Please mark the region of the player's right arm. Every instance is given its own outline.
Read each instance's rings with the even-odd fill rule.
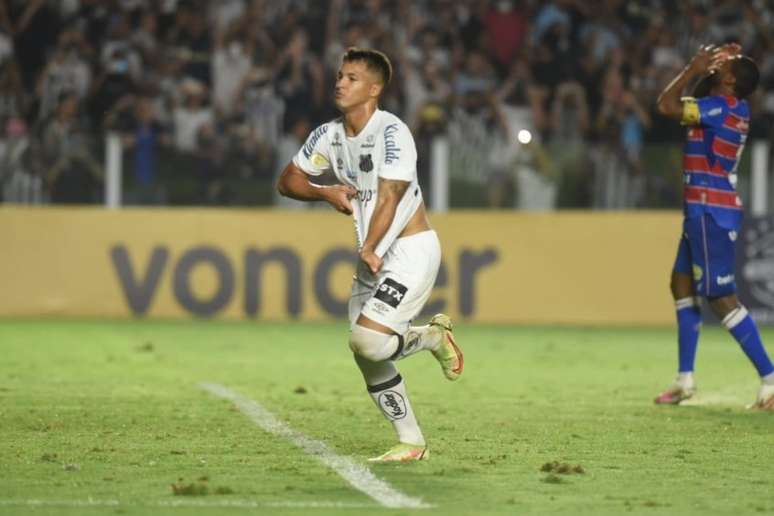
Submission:
[[[658,97],[657,107],[660,114],[680,121],[686,125],[697,125],[699,121],[699,115],[694,98],[682,98],[682,94],[686,87],[697,78],[711,72],[721,61],[738,52],[740,48],[734,44],[729,44],[721,47],[707,46],[702,46],[690,62],[667,86]]]
[[[659,113],[665,116],[682,121],[684,117],[685,104],[681,98],[683,92],[688,85],[701,75],[707,73],[712,62],[714,48],[710,46],[703,46],[690,62],[667,86],[658,97],[657,106]]]
[[[302,201],[325,201],[332,205],[337,211],[348,215],[352,213],[352,207],[350,199],[354,197],[357,192],[353,187],[345,185],[335,185],[325,186],[314,184],[309,180],[309,176],[291,161],[283,171],[279,179],[277,187],[280,194],[287,197]]]
[[[313,131],[297,154],[285,168],[279,178],[277,188],[281,195],[301,201],[325,201],[332,205],[337,211],[348,215],[352,213],[352,206],[350,201],[357,193],[356,189],[350,186],[344,185],[321,186],[311,182],[309,177],[321,175],[330,168],[329,146],[327,138],[328,124],[324,124]]]

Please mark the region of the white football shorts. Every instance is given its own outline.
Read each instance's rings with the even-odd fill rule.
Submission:
[[[382,270],[374,277],[361,261],[358,265],[349,302],[349,316],[352,327],[361,313],[368,318],[385,326],[402,335],[406,333],[413,319],[419,313],[429,297],[435,283],[440,264],[441,254],[440,242],[435,231],[429,230],[406,237],[396,239],[385,255]]]

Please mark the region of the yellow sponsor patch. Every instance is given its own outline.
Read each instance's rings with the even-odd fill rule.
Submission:
[[[695,98],[691,97],[682,97],[683,109],[681,124],[686,125],[698,125],[700,122],[700,113],[698,105]]]
[[[321,154],[317,153],[313,153],[310,160],[312,164],[316,167],[321,169],[329,167],[330,164],[327,158]]]
[[[695,264],[693,264],[693,276],[694,280],[698,282],[702,279],[703,275],[703,269],[699,266]]]

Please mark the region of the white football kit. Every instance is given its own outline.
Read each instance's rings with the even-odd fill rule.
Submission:
[[[417,180],[416,167],[417,154],[413,138],[407,126],[396,115],[377,109],[357,136],[350,137],[346,135],[342,117],[315,128],[293,160],[294,165],[314,177],[331,169],[341,184],[349,185],[357,189],[357,197],[351,200],[358,250],[365,240],[377,200],[379,178],[405,181],[410,183],[396,210],[395,217],[387,232],[375,249],[376,254],[384,259],[383,269],[374,277],[362,262],[358,262],[349,305],[350,321],[353,325],[360,313],[402,335],[408,330],[411,321],[427,300],[434,285],[440,263],[440,245],[435,231],[428,231],[402,238],[397,238],[422,202],[422,194]]]

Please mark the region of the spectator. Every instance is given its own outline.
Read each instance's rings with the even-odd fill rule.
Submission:
[[[9,58],[4,61],[0,66],[0,126],[4,127],[7,120],[14,117],[25,117],[27,110],[27,97],[24,91],[18,69],[14,60]]]
[[[38,117],[42,120],[50,116],[56,108],[59,99],[63,92],[71,92],[75,94],[80,102],[85,100],[90,90],[91,84],[91,70],[84,57],[82,48],[85,44],[77,30],[67,30],[60,34],[59,41],[38,80],[37,84],[36,93],[40,101],[38,109]]]
[[[306,31],[302,28],[298,28],[292,34],[285,51],[280,55],[276,68],[276,82],[278,86],[278,91],[285,103],[286,108],[285,117],[286,122],[298,119],[308,113],[319,113],[322,109],[325,98],[323,76],[323,68],[320,62],[314,54],[308,51],[308,39]]]
[[[35,167],[33,154],[30,148],[30,143],[25,122],[20,117],[12,117],[7,119],[4,129],[4,138],[0,140],[0,183],[2,187],[2,201],[8,203],[39,204],[44,201],[44,187],[42,179],[38,173],[39,167]]]
[[[157,116],[155,99],[151,96],[141,96],[137,98],[129,94],[118,102],[107,118],[106,126],[121,133],[123,147],[131,151],[129,162],[133,174],[128,177],[125,199],[127,204],[164,204],[166,200],[166,190],[163,184],[159,181],[157,156],[160,147],[171,143],[169,136]]]
[[[197,150],[199,138],[205,130],[211,132],[215,122],[214,115],[211,108],[206,102],[206,87],[198,81],[192,78],[186,78],[180,86],[182,101],[180,105],[175,108],[173,113],[174,133],[174,144],[178,150],[187,153],[192,153]]]
[[[44,126],[41,139],[42,143],[42,152],[48,172],[47,181],[51,203],[93,203],[99,199],[98,187],[102,179],[102,169],[91,149],[90,133],[84,119],[80,114],[77,94],[66,92],[61,95],[55,114]]]
[[[212,66],[214,79],[213,94],[215,108],[220,116],[228,118],[233,115],[238,91],[250,72],[252,65],[252,53],[251,42],[241,30],[236,30],[242,28],[235,25],[227,32],[216,34],[216,44],[212,59]]]

